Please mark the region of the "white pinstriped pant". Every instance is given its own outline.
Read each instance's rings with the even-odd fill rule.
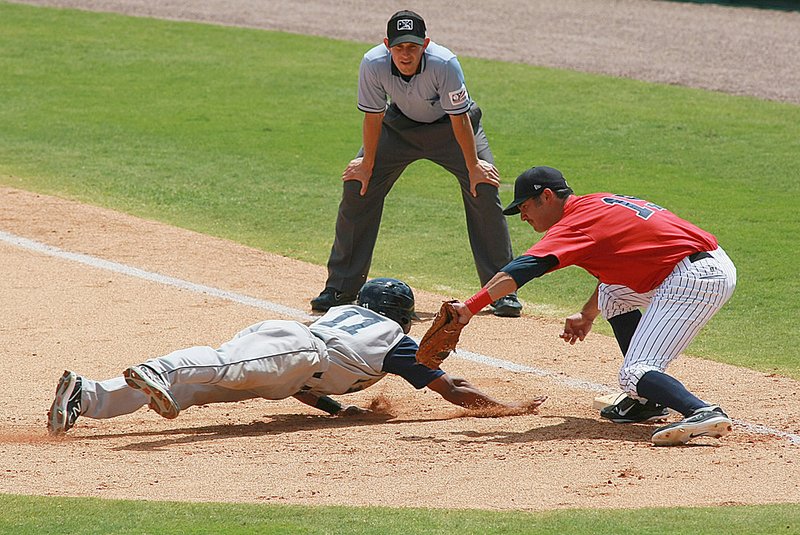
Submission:
[[[625,286],[600,284],[598,290],[598,305],[605,320],[643,307],[647,307],[633,336],[619,373],[619,384],[626,393],[633,397],[638,397],[636,386],[641,377],[649,371],[664,372],[669,363],[683,352],[700,330],[731,296],[736,286],[736,267],[721,247],[709,253],[713,256],[692,263],[687,257],[680,261],[673,270],[657,288],[646,293],[637,293]]]

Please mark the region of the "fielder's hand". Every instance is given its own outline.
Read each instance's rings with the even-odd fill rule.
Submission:
[[[468,324],[473,314],[465,304],[458,301],[452,301],[453,310],[454,309],[458,315],[458,321],[464,324]]]
[[[453,306],[456,301],[446,301],[442,304],[431,325],[421,340],[416,355],[416,361],[432,369],[439,369],[441,364],[456,347],[462,330],[465,324],[460,321],[460,316]]]
[[[576,313],[566,318],[563,333],[559,337],[573,346],[577,340],[583,341],[590,331],[591,330],[594,319],[582,313]]]

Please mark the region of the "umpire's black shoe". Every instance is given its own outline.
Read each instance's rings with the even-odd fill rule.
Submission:
[[[319,296],[311,300],[311,307],[313,311],[326,312],[332,307],[341,305],[352,304],[356,299],[356,295],[352,294],[347,294],[331,287],[326,287],[320,294]]]
[[[668,408],[662,405],[649,401],[644,404],[633,398],[626,396],[616,404],[605,408],[600,411],[600,416],[615,423],[637,423],[662,420],[668,416],[669,412]]]
[[[490,305],[493,309],[493,315],[501,317],[520,317],[522,309],[522,305],[517,298],[516,294],[512,293],[494,302]]]

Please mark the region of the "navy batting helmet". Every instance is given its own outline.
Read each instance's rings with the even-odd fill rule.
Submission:
[[[399,280],[391,278],[376,278],[366,282],[360,290],[357,296],[357,305],[374,311],[393,320],[399,324],[405,333],[409,333],[412,318],[416,317],[414,309],[415,302],[412,289],[405,283]]]

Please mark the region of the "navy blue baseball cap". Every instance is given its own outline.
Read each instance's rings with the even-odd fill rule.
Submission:
[[[387,35],[390,48],[402,43],[413,43],[419,45],[424,45],[426,30],[425,23],[421,16],[412,11],[405,10],[395,13],[389,20],[387,26]]]
[[[537,166],[527,170],[518,176],[515,182],[514,199],[503,211],[503,215],[514,215],[520,213],[520,205],[530,198],[537,197],[547,188],[554,191],[570,188],[560,170],[545,166]]]

